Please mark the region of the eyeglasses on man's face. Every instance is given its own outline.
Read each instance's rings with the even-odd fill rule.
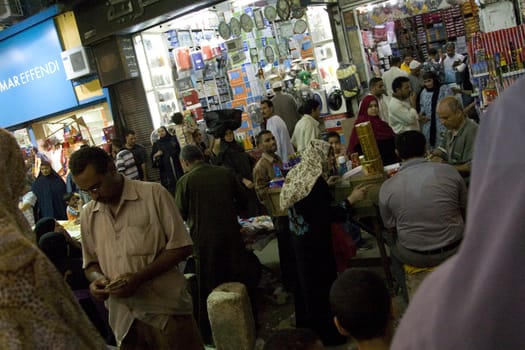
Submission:
[[[103,181],[100,181],[89,188],[87,189],[82,189],[79,191],[85,194],[90,194],[90,195],[99,193],[101,188],[103,185]]]

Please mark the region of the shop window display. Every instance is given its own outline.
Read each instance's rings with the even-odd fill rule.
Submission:
[[[325,8],[317,6],[305,8],[297,1],[283,1],[269,0],[257,2],[249,2],[236,0],[220,3],[210,8],[171,21],[137,34],[133,38],[143,81],[154,126],[167,125],[173,112],[188,110],[197,122],[201,124],[205,112],[220,109],[236,108],[243,111],[243,124],[235,133],[240,140],[251,139],[261,127],[249,114],[250,106],[259,104],[275,81],[282,81],[286,91],[299,96],[303,90],[308,90],[312,96],[319,91],[320,97],[340,88],[336,70],[339,66],[328,13]]]

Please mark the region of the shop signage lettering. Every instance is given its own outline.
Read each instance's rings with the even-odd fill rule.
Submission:
[[[28,28],[0,42],[0,127],[10,127],[76,107],[79,105],[72,83],[67,78],[61,58],[61,52],[63,51],[53,18],[52,18]]]
[[[22,72],[17,75],[12,76],[6,79],[0,80],[0,94],[11,89],[30,83],[34,81],[56,73],[60,70],[60,66],[57,60],[47,62],[43,65],[33,67],[28,70]]]

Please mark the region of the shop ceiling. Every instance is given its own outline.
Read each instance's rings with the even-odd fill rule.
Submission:
[[[204,9],[220,2],[216,0],[179,0],[175,1],[171,0],[93,0],[77,5],[74,9],[81,38],[84,45],[90,45],[99,42],[112,35],[122,35],[131,34],[154,26],[180,16]]]

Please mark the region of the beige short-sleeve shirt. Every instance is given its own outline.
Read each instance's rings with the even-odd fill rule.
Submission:
[[[151,263],[166,249],[175,249],[193,244],[173,199],[169,192],[157,183],[135,181],[124,177],[124,186],[121,199],[114,217],[108,206],[102,203],[91,201],[83,211],[81,218],[82,243],[84,268],[93,263],[98,263],[105,276],[111,280],[123,274],[137,272]],[[191,297],[187,291],[185,278],[175,265],[172,269],[143,284],[132,297],[126,298],[110,297],[107,302],[111,326],[119,343],[125,337],[135,318],[158,328],[163,329],[170,315],[183,315],[192,313]]]

